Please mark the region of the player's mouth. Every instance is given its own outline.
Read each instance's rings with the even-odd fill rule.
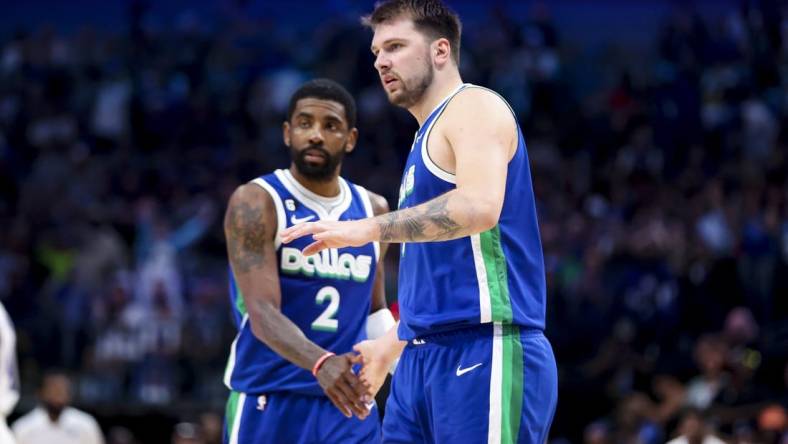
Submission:
[[[313,163],[324,163],[327,159],[326,154],[318,150],[314,149],[310,149],[304,152],[303,159],[308,162]]]
[[[396,85],[399,80],[394,76],[392,75],[383,75],[382,80],[384,87],[388,88]]]

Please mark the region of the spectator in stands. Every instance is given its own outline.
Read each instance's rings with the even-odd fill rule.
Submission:
[[[725,442],[711,433],[709,425],[699,410],[694,409],[690,409],[683,414],[678,428],[679,432],[679,436],[667,442],[667,444],[725,444]]]
[[[71,406],[71,383],[69,378],[65,373],[58,371],[49,371],[43,376],[39,391],[39,406],[17,420],[13,425],[13,432],[18,444],[104,444],[104,438],[96,420],[90,415]]]

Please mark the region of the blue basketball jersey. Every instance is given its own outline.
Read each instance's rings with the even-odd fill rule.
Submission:
[[[303,222],[321,220],[355,220],[373,216],[373,211],[367,190],[340,178],[340,197],[327,198],[314,194],[298,183],[288,170],[278,170],[251,181],[269,193],[275,205],[278,225],[275,240],[281,292],[281,311],[302,330],[310,340],[322,347],[338,354],[351,351],[354,344],[366,338],[365,326],[371,303],[371,296],[379,252],[379,243],[372,243],[358,247],[325,250],[315,255],[305,257],[301,251],[314,240],[310,235],[282,246],[279,233],[287,227]],[[309,372],[294,365],[269,348],[253,334],[243,299],[230,270],[230,296],[238,333],[232,345],[224,379],[225,385],[233,391],[250,394],[289,392],[311,395],[324,395],[316,379]]]
[[[449,241],[402,244],[398,296],[401,318],[398,337],[405,340],[433,333],[493,322],[543,330],[545,325],[545,275],[529,163],[522,133],[518,125],[518,147],[508,166],[504,203],[498,224],[486,232]],[[431,130],[454,95],[467,88],[481,88],[474,85],[462,84],[431,113],[417,132],[403,174],[398,205],[400,209],[416,206],[456,188],[455,176],[441,169],[429,157],[427,146]]]

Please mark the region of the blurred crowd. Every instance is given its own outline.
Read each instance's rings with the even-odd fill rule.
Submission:
[[[665,18],[648,51],[631,51],[623,41],[592,49],[561,35],[546,6],[538,4],[522,17],[493,6],[484,17],[466,17],[461,59],[464,80],[494,88],[510,101],[523,127],[532,167],[548,278],[548,332],[559,362],[560,398],[551,441],[596,444],[686,442],[788,442],[788,131],[788,11],[774,2],[744,1],[709,18],[681,5]],[[323,20],[318,26],[284,26],[272,19],[250,19],[230,8],[212,24],[184,12],[169,27],[150,24],[144,2],[131,2],[127,33],[86,28],[68,33],[45,27],[18,32],[0,41],[0,298],[16,324],[23,397],[18,412],[31,408],[36,378],[54,366],[72,374],[76,404],[106,417],[98,417],[111,442],[134,442],[135,436],[117,418],[137,412],[159,412],[181,423],[172,430],[200,443],[200,422],[215,423],[227,395],[221,381],[232,336],[221,216],[230,193],[239,184],[289,162],[280,134],[289,96],[302,81],[323,75],[348,86],[359,104],[360,147],[346,161],[345,176],[395,201],[402,164],[417,125],[407,113],[388,104],[373,69],[368,36],[353,13]],[[396,255],[390,254],[388,297],[396,301]]]

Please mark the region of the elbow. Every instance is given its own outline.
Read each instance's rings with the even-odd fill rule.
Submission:
[[[252,321],[250,316],[250,328],[254,336],[259,340],[264,343],[266,343],[267,336],[267,332],[265,327],[264,327],[262,322],[258,321]]]
[[[501,205],[494,202],[486,201],[479,205],[479,211],[476,219],[478,232],[482,232],[487,231],[493,228],[498,224],[501,212]]]
[[[478,223],[478,232],[484,232],[490,230],[496,226],[498,222],[498,215],[486,213],[480,217]]]

